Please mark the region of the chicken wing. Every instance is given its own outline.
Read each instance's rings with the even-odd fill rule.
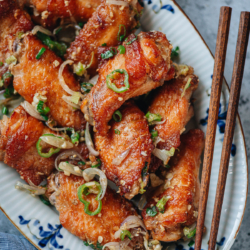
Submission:
[[[190,66],[187,76],[180,76],[170,81],[165,83],[162,87],[157,90],[151,104],[149,108],[149,113],[160,114],[165,123],[156,125],[154,128],[158,133],[158,135],[161,140],[156,147],[160,149],[164,149],[168,151],[172,148],[177,149],[180,144],[180,135],[185,131],[185,127],[187,123],[193,115],[193,108],[190,104],[190,99],[193,92],[197,89],[199,80],[197,76],[193,75],[193,70]],[[154,158],[150,167],[150,171],[153,172],[162,164],[162,161],[154,157]],[[168,164],[165,161],[164,164]]]
[[[33,13],[32,18],[34,22],[38,23],[47,28],[52,29],[58,25],[62,23],[66,23],[71,22],[71,23],[80,22],[86,22],[90,18],[97,7],[101,4],[101,0],[19,0],[19,4],[22,6],[25,5],[29,7],[33,8]]]
[[[188,229],[196,223],[198,212],[199,192],[200,188],[199,177],[200,157],[204,146],[204,134],[200,129],[196,129],[188,132],[188,133],[181,136],[181,144],[180,149],[170,161],[171,168],[166,175],[165,183],[158,189],[152,199],[151,199],[143,210],[142,214],[144,222],[148,230],[151,230],[152,237],[157,240],[169,242],[178,240],[184,236],[184,231],[191,233],[187,237],[192,236],[192,233]],[[157,214],[154,216],[150,211],[155,210]]]
[[[11,48],[16,45],[14,42],[20,32],[26,32],[32,29],[33,25],[31,21],[29,16],[23,11],[19,9],[15,1],[11,0],[2,0],[0,3],[0,62],[5,63],[5,60],[13,54]],[[0,68],[0,78],[8,69],[8,64],[3,64]]]
[[[130,34],[137,25],[138,21],[142,7],[140,5],[137,1],[121,0],[129,6],[125,6],[110,4],[105,0],[96,10],[93,15],[85,25],[78,36],[76,37],[75,41],[71,43],[70,47],[67,51],[66,58],[72,60],[77,63],[80,62],[85,65],[91,64],[88,69],[88,73],[92,76],[96,75],[96,71],[98,64],[98,56],[97,51],[98,47],[105,43],[109,46],[115,46],[119,44],[119,29],[121,35],[124,34],[124,26],[126,30],[126,35]],[[95,54],[92,61],[92,52]]]
[[[55,177],[54,175],[48,178],[48,183],[47,196],[54,195],[53,201],[55,202],[55,206],[60,215],[60,221],[63,227],[67,229],[67,230],[81,239],[96,247],[97,245],[102,246],[110,242],[118,242],[121,238],[115,239],[114,235],[116,231],[118,231],[123,221],[129,216],[133,215],[137,216],[137,214],[131,203],[127,201],[109,188],[107,188],[104,198],[102,200],[102,210],[98,215],[92,216],[89,215],[84,212],[84,204],[79,201],[77,194],[78,187],[86,183],[82,177],[72,176],[66,176],[62,173],[58,173]],[[143,249],[143,239],[139,236],[135,236],[132,240],[129,246],[135,249]],[[95,210],[99,203],[95,200],[96,194],[90,194],[84,197],[84,199],[92,204],[90,210]]]
[[[153,147],[147,121],[142,111],[141,111],[132,103],[130,102],[123,105],[120,110],[123,119],[119,122],[112,120],[110,124],[111,128],[106,136],[102,136],[95,132],[95,143],[96,149],[100,152],[100,156],[102,163],[102,169],[105,173],[108,179],[114,182],[120,189],[120,194],[125,195],[126,199],[130,199],[140,192],[144,192],[144,188],[147,184],[148,167],[150,163],[151,153]]]
[[[134,35],[130,36],[127,42],[123,44],[126,50],[126,54],[117,54],[114,58],[102,63],[99,70],[99,78],[97,83],[92,89],[82,104],[81,109],[85,114],[85,118],[91,122],[92,118],[96,131],[101,135],[105,135],[108,131],[108,122],[111,118],[115,110],[119,109],[125,101],[133,97],[141,95],[163,84],[165,79],[166,80],[173,78],[175,71],[171,64],[170,56],[172,47],[163,33],[159,32],[141,32],[136,40]],[[115,88],[119,88],[116,93],[113,89]],[[124,81],[127,86],[125,90]],[[119,90],[121,87],[122,91]]]

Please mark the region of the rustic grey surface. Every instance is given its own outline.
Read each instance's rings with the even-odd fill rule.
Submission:
[[[217,33],[219,14],[219,10],[220,6],[229,6],[233,7],[229,42],[228,46],[225,70],[225,76],[228,83],[230,84],[232,71],[233,67],[234,55],[236,44],[240,12],[243,11],[250,11],[250,0],[177,0],[177,2],[183,9],[194,23],[198,29],[213,53],[215,50],[215,44]],[[250,159],[250,108],[249,104],[250,94],[250,51],[250,45],[249,47],[247,57],[245,70],[241,94],[239,110],[245,135],[248,154],[248,159]],[[245,250],[250,249],[250,230],[249,226],[250,218],[250,204],[248,201],[242,225],[236,240],[231,250]],[[0,213],[0,231],[21,235],[18,231],[7,219],[1,211]]]

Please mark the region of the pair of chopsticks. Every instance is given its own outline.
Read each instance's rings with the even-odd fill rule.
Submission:
[[[220,13],[219,27],[217,37],[214,70],[210,100],[209,112],[205,146],[201,185],[198,220],[197,221],[195,245],[195,250],[200,250],[201,246],[204,224],[209,187],[213,155],[215,138],[221,92],[225,62],[231,15],[231,7],[221,7]],[[215,249],[220,219],[221,210],[223,202],[225,188],[229,162],[237,112],[245,62],[250,26],[250,12],[241,12],[237,43],[230,91],[230,95],[227,113],[225,130],[222,151],[219,174],[212,220],[208,250],[213,250]]]

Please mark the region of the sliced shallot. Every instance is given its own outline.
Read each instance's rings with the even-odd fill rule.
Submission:
[[[36,111],[35,107],[28,102],[27,101],[23,101],[25,102],[21,103],[21,105],[25,110],[28,114],[39,120],[45,121],[43,117]]]
[[[122,163],[129,153],[131,149],[132,148],[129,148],[123,152],[113,159],[112,164],[116,165],[120,165]]]
[[[89,124],[87,121],[86,126],[85,139],[86,145],[88,149],[92,155],[97,156],[99,155],[99,152],[94,149],[93,141],[92,140],[89,129]]]

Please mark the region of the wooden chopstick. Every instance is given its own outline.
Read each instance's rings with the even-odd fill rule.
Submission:
[[[232,81],[230,91],[230,95],[228,108],[226,120],[226,124],[223,143],[219,174],[216,193],[214,208],[212,223],[211,227],[209,245],[208,250],[212,250],[215,249],[216,242],[218,231],[222,206],[223,202],[225,188],[227,176],[232,143],[239,100],[242,80],[245,62],[247,48],[249,35],[250,25],[250,12],[242,12],[240,18],[240,23],[239,27],[237,44],[236,48],[234,65],[232,77]]]
[[[211,92],[210,101],[208,121],[206,136],[204,156],[202,175],[200,195],[197,224],[196,231],[195,246],[195,250],[200,250],[201,248],[202,236],[203,232],[206,209],[209,187],[211,170],[213,155],[215,138],[218,115],[220,99],[221,89],[222,85],[225,62],[226,53],[228,38],[230,24],[231,12],[232,9],[229,7],[221,7],[220,12],[219,27],[217,36],[215,58],[214,69]]]

